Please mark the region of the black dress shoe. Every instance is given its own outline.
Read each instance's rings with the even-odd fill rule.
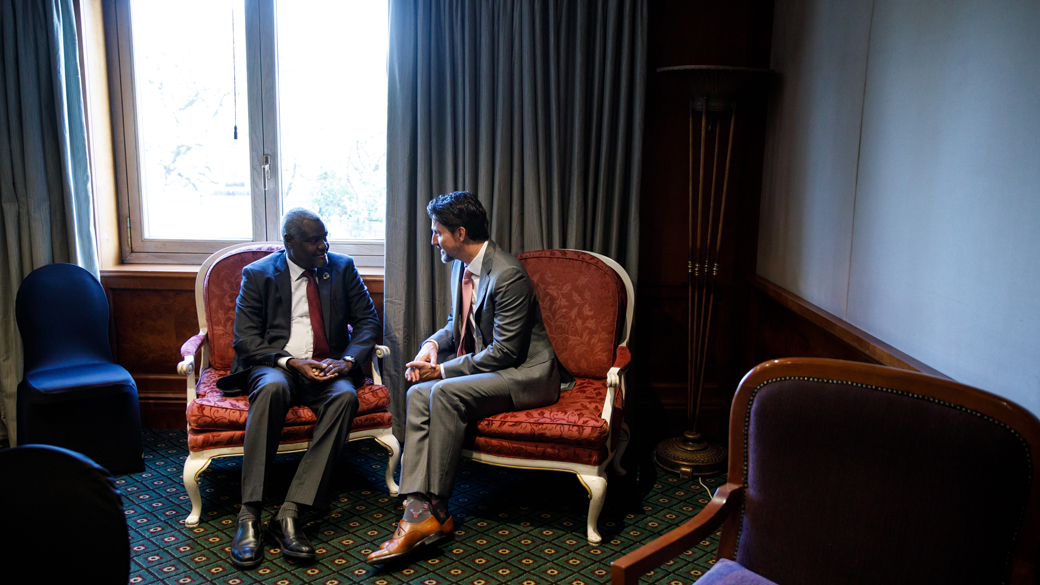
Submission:
[[[236,533],[230,548],[230,556],[232,564],[240,569],[251,569],[263,562],[264,554],[260,519],[258,517],[253,519],[239,520]]]
[[[316,555],[315,549],[303,531],[299,518],[292,517],[281,519],[271,519],[268,532],[282,551],[284,556],[299,560],[308,561],[314,560]]]

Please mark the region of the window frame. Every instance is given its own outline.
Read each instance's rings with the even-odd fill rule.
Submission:
[[[133,64],[130,0],[102,0],[115,167],[120,255],[124,263],[200,264],[214,252],[229,246],[246,242],[280,240],[281,197],[277,68],[277,40],[275,18],[275,0],[244,0],[245,14],[247,108],[250,172],[249,177],[253,236],[251,240],[180,240],[144,238],[144,223]],[[331,241],[331,251],[351,255],[358,266],[384,266],[384,240]],[[266,190],[262,168],[265,156],[271,157]]]

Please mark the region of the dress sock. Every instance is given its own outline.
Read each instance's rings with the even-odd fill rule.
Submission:
[[[279,520],[298,517],[298,504],[288,501],[284,502],[275,518]]]
[[[425,494],[417,493],[412,493],[407,496],[404,515],[404,520],[409,523],[421,523],[431,516],[431,507],[428,499]]]
[[[430,506],[432,514],[442,526],[450,517],[448,508],[448,500],[431,493],[429,497],[430,499]]]
[[[258,519],[260,518],[262,508],[259,502],[251,502],[249,503],[243,503],[238,517],[239,521],[244,521]]]

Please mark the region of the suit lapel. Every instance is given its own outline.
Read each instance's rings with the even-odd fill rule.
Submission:
[[[275,280],[280,298],[282,310],[279,318],[284,319],[287,328],[291,328],[292,308],[291,278],[284,252],[283,250],[275,261]]]
[[[497,251],[497,245],[493,242],[488,240],[481,268],[480,280],[475,301],[475,319],[479,324],[479,317],[489,285],[490,277],[494,262],[494,258]]]

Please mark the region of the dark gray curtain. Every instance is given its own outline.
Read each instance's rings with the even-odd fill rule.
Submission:
[[[393,354],[386,365],[395,423],[403,422],[403,365],[415,355],[417,344],[445,322],[448,310],[448,268],[440,264],[431,247],[426,203],[437,194],[466,189],[475,193],[489,212],[492,239],[511,253],[550,248],[578,248],[614,257],[635,278],[638,253],[638,210],[645,88],[647,0],[390,0],[390,24],[386,263],[383,335]]]
[[[53,262],[73,262],[98,275],[98,264],[93,222],[85,118],[80,77],[76,27],[72,0],[0,0],[0,223],[0,384],[4,421],[0,428],[0,438],[6,433],[14,444],[15,436],[15,396],[22,369],[21,343],[14,316],[14,304],[19,283],[34,269]]]

